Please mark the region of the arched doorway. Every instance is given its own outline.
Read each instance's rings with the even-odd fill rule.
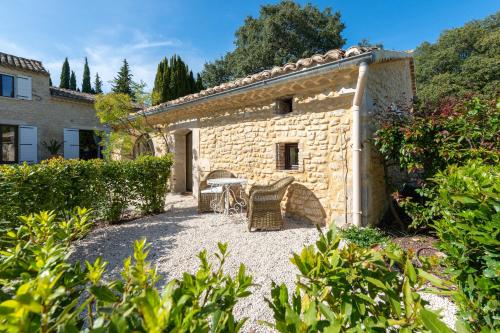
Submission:
[[[134,144],[133,149],[132,155],[134,159],[135,159],[140,156],[145,155],[153,156],[155,155],[154,146],[152,139],[147,134],[143,134],[138,138]]]

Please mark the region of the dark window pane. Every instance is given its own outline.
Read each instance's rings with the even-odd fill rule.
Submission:
[[[79,130],[79,151],[80,159],[86,160],[100,158],[100,144],[99,146],[100,139],[98,135],[94,131],[90,130]]]
[[[17,158],[17,139],[16,141],[17,126],[7,125],[0,125],[0,148],[1,152],[0,159],[0,163],[15,163]]]
[[[14,78],[13,76],[5,75],[0,75],[1,81],[1,95],[5,97],[14,97]]]
[[[296,170],[298,169],[299,165],[299,153],[298,144],[285,144],[285,169]]]

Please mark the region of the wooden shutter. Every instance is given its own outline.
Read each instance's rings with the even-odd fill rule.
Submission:
[[[79,130],[77,129],[65,128],[64,131],[64,158],[67,159],[77,159],[80,157],[79,154],[80,147],[79,146]]]
[[[33,126],[19,126],[19,163],[26,162],[30,164],[38,162],[38,157],[37,150],[38,146],[37,141],[37,128]]]
[[[32,98],[32,81],[31,77],[23,76],[17,76],[17,98],[22,99],[31,100]]]

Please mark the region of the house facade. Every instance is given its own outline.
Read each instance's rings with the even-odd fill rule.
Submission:
[[[100,123],[95,113],[94,104],[95,100],[93,95],[70,90],[53,87],[49,86],[49,74],[40,61],[18,57],[0,52],[0,163],[18,163],[22,162],[35,163],[47,158],[53,154],[45,147],[50,145],[51,141],[62,144],[58,154],[67,158],[96,158],[100,156],[100,149],[96,135],[94,130],[106,130]]]
[[[163,140],[153,138],[156,152],[171,152],[174,157],[174,168],[172,176],[172,190],[178,192],[191,192],[196,195],[199,182],[209,171],[220,169],[230,170],[238,176],[248,179],[248,185],[263,184],[291,175],[296,180],[289,188],[281,206],[287,215],[314,223],[343,225],[353,223],[359,225],[375,224],[380,220],[388,201],[384,177],[384,166],[371,141],[376,127],[375,115],[400,103],[411,101],[415,90],[412,57],[409,53],[354,47],[346,51],[334,50],[260,73],[144,110],[140,115],[148,117],[149,123],[162,125],[169,139],[166,145]]]

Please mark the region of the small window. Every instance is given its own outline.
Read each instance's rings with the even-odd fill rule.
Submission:
[[[298,143],[280,143],[276,145],[276,157],[277,169],[282,170],[299,170],[299,150]]]
[[[134,159],[140,156],[145,155],[154,156],[154,146],[152,141],[150,137],[149,136],[144,134],[139,137],[135,143],[133,149],[133,157]]]
[[[18,127],[11,125],[0,125],[0,164],[4,164],[17,163],[18,157]]]
[[[4,97],[9,97],[13,98],[15,97],[14,88],[14,76],[2,74],[0,74],[0,95]]]
[[[293,98],[291,97],[287,98],[276,100],[274,112],[276,114],[285,114],[289,113],[293,111],[292,106],[293,108]]]

